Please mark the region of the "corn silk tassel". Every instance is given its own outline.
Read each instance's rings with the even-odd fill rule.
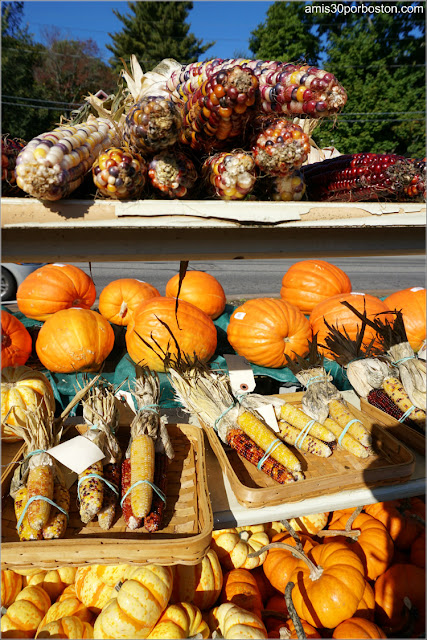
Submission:
[[[11,138],[6,134],[2,134],[1,139],[1,158],[2,180],[2,196],[9,196],[19,192],[16,182],[16,160],[19,153],[27,144],[24,140],[16,138]]]
[[[256,170],[255,163],[251,154],[243,151],[233,151],[231,152],[220,152],[208,158],[204,163],[202,169],[202,176],[207,183],[209,192],[224,200],[240,200],[244,198],[252,192],[256,181]]]
[[[152,186],[156,191],[160,191],[161,195],[171,198],[185,198],[196,183],[198,176],[196,169],[192,161],[184,152],[175,150],[169,150],[161,152],[153,157],[148,166],[148,174],[149,180]]]

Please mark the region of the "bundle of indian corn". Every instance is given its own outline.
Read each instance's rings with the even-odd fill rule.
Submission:
[[[137,405],[137,411],[130,425],[130,441],[122,465],[122,494],[121,501],[124,519],[127,527],[132,530],[143,527],[151,533],[161,529],[166,503],[167,477],[167,467],[174,454],[164,416],[160,416],[159,400],[160,394],[160,386],[157,374],[137,365],[133,392]]]
[[[114,520],[120,489],[120,473],[122,454],[116,435],[119,422],[119,415],[115,395],[116,389],[111,385],[103,381],[99,381],[96,386],[93,386],[82,400],[84,421],[87,427],[84,436],[99,447],[104,454],[103,459],[92,464],[78,476],[78,496],[80,507],[80,515],[82,522],[86,524],[91,521],[97,516],[99,526],[105,530],[110,529]]]

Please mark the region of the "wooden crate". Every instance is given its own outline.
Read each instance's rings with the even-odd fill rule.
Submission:
[[[139,564],[156,563],[164,565],[183,564],[194,565],[201,561],[209,548],[213,526],[213,518],[207,484],[203,433],[199,428],[185,424],[169,424],[168,428],[176,455],[168,469],[167,501],[163,529],[155,533],[149,533],[143,528],[132,531],[127,530],[119,509],[119,516],[110,531],[103,531],[95,521],[85,525],[80,520],[76,490],[77,482],[71,488],[71,500],[70,517],[65,538],[59,540],[33,541],[19,542],[12,498],[8,495],[3,498],[2,531],[2,569],[41,567],[78,566],[95,563],[104,564],[133,563]],[[129,436],[129,428],[120,428],[119,437],[124,450]],[[15,465],[9,465],[7,477],[8,489]]]
[[[372,433],[374,446],[376,453],[365,459],[360,459],[346,451],[335,449],[332,455],[327,458],[302,453],[292,447],[293,451],[301,461],[306,480],[283,485],[276,482],[253,465],[242,458],[231,448],[224,445],[212,428],[204,428],[209,441],[223,471],[226,475],[238,502],[248,508],[258,508],[303,500],[350,489],[371,488],[391,484],[399,484],[409,480],[414,470],[415,460],[413,453],[387,431],[381,428],[375,419],[349,405],[349,409],[364,425]],[[296,406],[301,407],[302,392],[285,394],[280,396]]]
[[[361,397],[361,407],[363,412],[375,419],[380,426],[400,441],[406,444],[424,456],[425,456],[425,435],[408,425],[401,423],[396,419],[380,409],[372,405],[365,399]]]

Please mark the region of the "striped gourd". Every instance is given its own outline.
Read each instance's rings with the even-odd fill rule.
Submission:
[[[67,196],[72,192],[82,183],[86,173],[90,170],[95,160],[102,151],[118,144],[116,129],[111,120],[90,116],[86,122],[75,126],[69,125],[62,125],[51,131],[33,138],[19,154],[16,161],[17,185],[24,191],[33,197],[51,201],[55,201]]]
[[[310,416],[305,413],[305,412],[289,403],[286,403],[280,407],[280,415],[281,419],[298,429],[303,429],[307,426],[309,422],[314,422],[310,428],[310,436],[318,438],[326,442],[334,442],[336,439],[333,433],[326,427],[320,423],[312,420]]]
[[[347,408],[345,404],[337,400],[331,400],[329,403],[329,409],[330,417],[344,429],[351,421],[355,420],[355,417]],[[360,420],[356,420],[348,428],[347,432],[364,446],[370,446],[372,442],[371,434],[369,432],[364,426]]]

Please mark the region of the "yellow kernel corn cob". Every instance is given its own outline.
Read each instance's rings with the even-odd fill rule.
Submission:
[[[390,398],[404,413],[410,409],[413,405],[401,382],[396,377],[388,377],[383,380],[382,386],[384,391]],[[409,418],[421,426],[425,426],[426,417],[426,413],[422,410],[416,407],[410,414]]]
[[[18,532],[20,541],[36,540],[43,539],[42,530],[37,531],[32,529],[28,521],[28,511],[24,517]],[[14,503],[15,515],[18,522],[28,500],[28,492],[26,487],[21,487],[16,494]]]
[[[360,458],[365,458],[369,456],[367,449],[362,445],[347,432],[343,437],[340,444],[341,448],[351,453]],[[331,419],[327,418],[324,423],[325,426],[331,431],[332,431],[337,438],[338,439],[341,434],[343,429],[338,423]]]
[[[44,539],[57,539],[61,538],[65,535],[67,524],[67,516],[57,509],[52,506],[52,512],[47,524],[43,528],[42,533]],[[68,513],[70,508],[70,495],[68,490],[65,486],[58,482],[54,486],[54,502]]]
[[[277,437],[277,435],[252,414],[248,412],[243,412],[237,419],[238,426],[265,452]],[[271,453],[271,457],[292,471],[301,471],[301,464],[296,456],[283,444],[279,444]]]
[[[35,496],[40,495],[52,500],[54,491],[53,466],[48,464],[44,464],[30,468],[27,481],[28,500]],[[34,530],[41,530],[47,524],[52,506],[46,500],[34,500],[29,506],[27,512],[29,524]]]
[[[297,429],[303,429],[312,419],[304,411],[288,403],[280,407],[280,418]],[[336,439],[333,433],[316,420],[310,429],[310,436],[317,438],[326,442],[334,442]]]
[[[330,417],[338,423],[343,429],[350,421],[356,418],[347,408],[345,404],[337,400],[331,400],[329,403],[329,409]],[[371,446],[372,442],[371,436],[369,432],[360,421],[358,421],[350,426],[347,432],[350,435],[364,446]]]
[[[88,523],[102,509],[104,489],[102,480],[97,478],[91,477],[86,480],[82,481],[79,488],[80,508],[80,516],[83,523]],[[90,474],[95,473],[100,476],[103,476],[103,468],[102,461],[99,461],[89,466],[83,473],[79,474],[79,480]]]
[[[112,122],[106,119],[90,116],[86,122],[75,126],[63,125],[49,132],[41,134],[29,142],[17,157],[16,164],[17,185],[24,191],[34,197],[51,201],[55,201],[67,196],[78,187],[100,153],[105,149],[116,144],[116,132]]]
[[[332,453],[331,449],[327,444],[309,434],[299,440],[298,448],[302,451],[322,457],[329,457]],[[295,445],[297,439],[301,434],[301,430],[294,427],[283,421],[279,421],[280,436],[285,440],[285,442],[291,445]]]
[[[149,480],[152,484],[154,477],[154,464],[155,458],[154,441],[149,435],[140,435],[132,439],[130,456],[131,464],[131,487],[137,482],[143,480]],[[131,494],[131,504],[133,513],[136,518],[141,518],[146,516],[150,511],[152,499],[152,488],[147,482],[133,487]]]

